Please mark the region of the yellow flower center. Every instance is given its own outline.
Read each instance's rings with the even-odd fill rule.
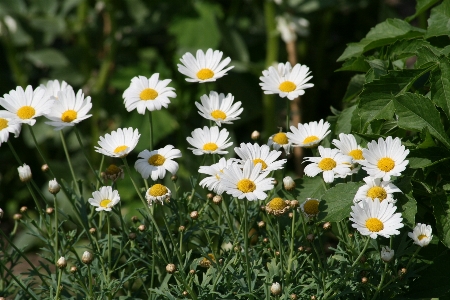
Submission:
[[[104,199],[100,202],[100,206],[106,208],[108,207],[109,203],[113,202],[109,199]]]
[[[367,195],[369,197],[373,200],[376,198],[377,198],[381,201],[385,200],[387,198],[387,194],[386,190],[383,187],[375,186],[373,187],[372,187],[368,190]]]
[[[129,147],[125,145],[121,145],[123,146],[119,146],[115,148],[114,153],[118,153],[123,151],[127,149]]]
[[[383,157],[385,158],[381,158],[378,162],[377,165],[379,169],[385,172],[389,172],[390,171],[395,167],[395,163],[392,159],[388,157]]]
[[[284,81],[286,82],[282,82],[279,86],[279,89],[283,92],[291,92],[295,90],[297,86],[292,82],[290,81]]]
[[[418,239],[419,241],[423,239],[429,237],[427,235],[421,234],[418,236]]]
[[[375,218],[369,218],[366,222],[366,224],[365,224],[368,230],[372,232],[378,232],[384,229],[384,225],[379,219]]]
[[[166,159],[165,158],[165,157],[159,154],[154,154],[156,155],[152,155],[148,160],[148,163],[151,165],[155,166],[159,166],[163,165]]]
[[[273,141],[277,143],[278,144],[282,145],[284,144],[288,144],[288,139],[285,133],[281,132],[279,132],[273,136]]]
[[[248,179],[241,179],[237,184],[237,189],[244,193],[246,193],[253,192],[256,188],[256,186],[254,182]]]
[[[330,158],[324,158],[318,163],[318,167],[323,170],[326,171],[327,171],[331,170],[337,166],[336,161]]]
[[[262,165],[262,170],[266,169],[267,167],[267,165],[262,159],[259,158],[255,159],[254,158],[253,162],[256,167],[256,164],[261,163]]]
[[[167,194],[168,190],[167,189],[164,185],[160,184],[155,184],[149,189],[149,193],[150,195],[155,197],[159,196],[163,196],[163,195]]]
[[[212,70],[208,69],[204,68],[206,69],[202,69],[197,72],[197,77],[201,80],[206,80],[212,78],[214,76],[214,72]]]
[[[225,120],[227,116],[226,115],[223,111],[219,110],[215,110],[211,112],[211,116],[215,119],[220,119]]]
[[[213,143],[206,143],[205,145],[204,143],[203,150],[208,151],[214,151],[218,149],[218,148],[217,144]]]
[[[158,92],[156,90],[149,88],[145,88],[147,89],[142,90],[139,96],[140,96],[140,99],[144,101],[150,100],[154,100],[158,96]]]
[[[303,143],[306,144],[311,143],[317,140],[318,140],[320,139],[316,136],[308,136],[308,137],[304,139]]]
[[[35,114],[35,110],[33,107],[29,106],[22,106],[17,112],[17,116],[22,119],[28,119],[32,118]]]
[[[306,214],[311,215],[317,215],[319,212],[319,200],[315,199],[308,199],[303,206],[303,210]]]
[[[0,130],[2,130],[8,127],[8,121],[6,119],[2,118],[0,118]]]
[[[287,205],[283,199],[278,197],[276,198],[274,198],[266,205],[273,210],[280,210],[284,209]]]
[[[77,112],[73,110],[66,110],[62,115],[61,120],[64,122],[69,123],[76,119],[77,117]]]
[[[364,159],[363,155],[362,150],[358,149],[356,149],[351,151],[347,154],[350,156],[354,159],[357,160],[362,160]]]

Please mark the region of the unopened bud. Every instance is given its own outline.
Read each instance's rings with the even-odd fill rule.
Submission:
[[[4,212],[0,207],[0,219],[2,219],[4,214]]]
[[[49,215],[53,214],[54,210],[54,208],[50,207],[49,206],[46,210],[46,213]]]
[[[89,233],[92,235],[96,233],[96,228],[92,227],[94,228],[90,228],[89,231]]]
[[[252,140],[257,141],[260,137],[260,132],[259,132],[255,130],[255,131],[252,132],[251,137]]]
[[[390,249],[391,248],[387,246],[383,246],[381,250],[381,258],[385,263],[390,262],[393,258],[395,253],[394,250]]]
[[[296,294],[291,294],[290,297],[291,300],[297,300],[298,298]]]
[[[407,273],[407,269],[405,268],[403,268],[399,270],[398,273],[399,276],[402,276]]]
[[[329,230],[331,227],[331,223],[329,222],[327,222],[323,224],[323,229],[325,230]]]
[[[281,294],[281,286],[278,282],[274,282],[276,283],[273,283],[270,289],[270,290],[272,294],[272,295],[276,296]]]
[[[51,194],[56,195],[60,190],[60,186],[56,180],[57,179],[54,179],[49,181],[49,185],[48,189]]]
[[[180,225],[178,229],[179,231],[180,232],[184,232],[186,228],[184,227],[186,226],[181,225],[181,227]]]
[[[171,179],[172,182],[176,182],[178,180],[178,176],[177,175],[173,175],[172,174]]]
[[[198,218],[199,215],[197,211],[193,211],[190,213],[190,217],[194,220],[198,219]]]
[[[296,200],[292,200],[289,202],[289,206],[293,209],[297,208],[298,206],[299,208],[299,202]]]
[[[49,166],[47,164],[43,164],[41,167],[42,172],[47,172],[49,170]]]
[[[312,248],[310,247],[306,247],[305,252],[307,253],[311,253],[312,252]]]
[[[313,295],[309,298],[312,300],[317,300],[317,297],[314,295]]]
[[[368,282],[368,278],[366,277],[362,277],[361,282],[364,284]]]
[[[214,196],[214,194],[212,193],[208,193],[206,196],[208,200],[212,200]]]
[[[27,206],[22,206],[20,209],[20,211],[21,213],[25,213],[27,210],[28,209]]]
[[[283,184],[284,188],[288,191],[295,189],[296,185],[294,181],[291,176],[287,176],[283,178]]]
[[[67,262],[65,258],[64,257],[60,257],[57,262],[56,264],[59,269],[63,269],[67,266]]]
[[[146,226],[143,224],[142,224],[138,226],[138,230],[142,232],[146,230]]]
[[[176,271],[176,267],[175,264],[168,264],[166,267],[166,271],[170,274],[172,274]]]
[[[19,177],[22,182],[26,182],[32,179],[32,175],[30,167],[24,163],[23,166],[19,166],[18,169]]]
[[[88,251],[85,251],[83,254],[81,259],[83,263],[88,264],[89,264],[93,261],[93,257],[94,258],[92,253]]]
[[[272,182],[274,186],[278,185],[278,181],[275,179],[273,179]]]
[[[280,255],[280,251],[276,251],[275,254],[277,256],[279,256]]]
[[[269,241],[269,239],[268,238],[264,238],[263,241],[264,243],[268,243]]]
[[[306,238],[307,238],[308,241],[312,242],[314,239],[314,234],[308,234]]]
[[[263,211],[267,210],[266,209],[266,206],[262,205],[261,207],[260,205],[260,210]]]
[[[131,240],[135,240],[137,236],[136,233],[132,232],[129,234],[129,239]]]
[[[72,274],[77,272],[77,267],[75,266],[71,266],[70,271]]]
[[[298,246],[298,251],[301,252],[302,252],[306,249],[302,246],[300,246],[299,248]]]
[[[222,201],[222,197],[221,195],[217,195],[213,197],[213,203],[217,205],[219,205]]]
[[[182,294],[185,298],[186,297],[190,294],[186,291],[183,291]]]
[[[291,211],[288,215],[289,218],[293,218],[293,213]]]
[[[264,228],[265,226],[265,222],[263,221],[259,221],[257,224],[259,228]]]
[[[133,223],[137,223],[139,220],[140,219],[136,216],[132,216],[131,219],[131,220]]]
[[[17,214],[19,213],[15,214],[14,213],[13,219],[16,221],[20,220],[20,218],[21,220],[23,216],[21,215],[23,214]]]
[[[191,269],[189,272],[190,275],[194,275],[195,274],[195,270]]]

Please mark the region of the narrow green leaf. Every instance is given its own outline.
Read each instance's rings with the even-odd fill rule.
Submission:
[[[432,199],[431,203],[433,207],[434,215],[436,219],[437,235],[438,235],[442,243],[448,247],[450,247],[450,195],[435,195]]]
[[[450,59],[443,57],[439,61],[438,66],[431,74],[431,97],[434,103],[442,109],[450,120]]]
[[[27,52],[25,56],[30,61],[37,67],[64,67],[69,64],[69,60],[65,57],[63,53],[57,50],[50,48],[46,48],[48,49],[43,49],[31,52]]]
[[[395,98],[395,107],[398,118],[398,126],[403,129],[420,131],[424,128],[427,127],[431,134],[443,143],[448,148],[450,148],[450,140],[447,135],[441,122],[439,112],[430,99],[421,95],[409,93],[406,93]]]
[[[323,195],[321,203],[319,207],[320,210],[319,219],[325,221],[334,222],[338,222],[350,216],[351,208],[353,204],[353,200],[355,195],[357,191],[364,183],[348,182],[350,183],[346,183],[338,184],[334,187],[326,191],[327,192]]]
[[[427,38],[444,35],[448,36],[450,32],[450,1],[445,0],[438,6],[434,7],[431,11],[430,17],[428,20],[428,28],[424,38],[429,39]]]
[[[358,43],[352,43],[348,44],[344,52],[336,61],[343,61],[360,55],[367,51],[383,46],[388,45],[400,39],[411,38],[422,36],[426,31],[412,26],[408,23],[402,20],[396,19],[388,19],[381,23],[380,23],[370,30],[368,34]]]

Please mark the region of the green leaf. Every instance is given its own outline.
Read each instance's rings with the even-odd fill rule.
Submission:
[[[398,118],[398,126],[403,129],[420,131],[424,128],[427,127],[431,134],[443,143],[448,148],[450,148],[450,140],[447,135],[441,122],[439,112],[430,99],[421,95],[409,93],[406,93],[395,98],[395,107]]]
[[[402,214],[403,219],[403,223],[410,227],[410,228],[414,228],[415,224],[415,216],[417,212],[417,206],[416,201],[412,195],[412,193],[408,193],[410,194],[394,194],[397,199],[396,205],[397,207],[397,211],[395,212],[401,212]]]
[[[307,198],[313,198],[320,199],[326,190],[322,177],[323,176],[307,177],[306,176],[301,179],[295,180],[296,184],[296,190],[298,190],[299,194],[297,198],[301,203]]]
[[[430,80],[432,84],[431,89],[431,97],[434,103],[441,108],[442,108],[448,119],[450,119],[450,59],[443,57],[439,61],[438,66],[431,74],[431,80]]]
[[[69,63],[68,59],[64,55],[63,53],[57,50],[50,48],[46,48],[48,49],[43,49],[31,52],[27,52],[25,56],[29,60],[37,67],[66,67]]]
[[[344,63],[342,67],[335,71],[350,71],[363,72],[367,72],[370,68],[370,67],[366,60],[364,56],[357,56],[359,57],[349,59],[349,60]]]
[[[351,208],[353,204],[353,200],[355,195],[357,191],[364,183],[348,182],[350,183],[346,183],[338,184],[334,187],[326,191],[322,198],[319,208],[320,212],[319,217],[320,220],[332,222],[338,222],[350,216]]]
[[[333,130],[337,133],[344,133],[348,134],[351,133],[351,122],[353,114],[357,106],[358,105],[355,105],[350,107],[343,110],[339,115],[335,126],[335,130]]]
[[[415,169],[428,167],[439,163],[444,162],[450,159],[450,152],[446,149],[439,147],[430,147],[425,149],[417,149],[411,150],[409,156],[408,154],[409,166],[410,168]]]
[[[431,11],[430,17],[428,20],[428,28],[424,38],[428,39],[428,38],[437,36],[441,36],[443,35],[448,36],[450,32],[450,1],[445,0],[438,6],[434,7]]]
[[[416,39],[412,40],[406,39],[404,40],[400,40],[391,45],[388,50],[388,55],[391,61],[403,58],[410,57],[417,54],[419,48],[424,47],[428,47],[430,46],[429,42],[423,39]]]
[[[363,88],[365,81],[365,75],[361,74],[357,74],[351,78],[348,86],[346,92],[342,101],[344,102],[348,102],[352,100],[358,96],[361,92]]]
[[[388,19],[381,23],[380,23],[370,30],[368,34],[358,43],[349,43],[344,52],[336,61],[343,61],[360,55],[370,50],[383,46],[388,45],[400,39],[413,38],[422,36],[426,31],[412,26],[408,23],[402,20],[396,19]]]
[[[437,235],[438,235],[442,243],[448,247],[450,247],[450,196],[441,194],[440,195],[436,195],[432,198],[431,202],[433,209],[434,215],[436,219]]]
[[[407,22],[409,22],[416,18],[419,15],[425,12],[426,11],[435,4],[441,0],[417,0],[416,6],[416,10],[415,14],[407,18],[406,19]]]

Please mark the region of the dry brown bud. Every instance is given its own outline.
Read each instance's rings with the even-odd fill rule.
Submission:
[[[325,230],[329,230],[331,227],[331,223],[329,222],[327,222],[323,224],[323,229]]]
[[[172,274],[176,271],[176,267],[175,264],[168,264],[166,267],[166,271],[170,274]]]
[[[190,213],[190,217],[194,220],[198,219],[199,215],[197,211],[193,211]]]
[[[71,266],[70,271],[72,273],[76,273],[77,271],[77,267],[75,266]]]
[[[214,196],[214,194],[210,193],[209,192],[206,196],[208,200],[212,200]]]
[[[92,235],[96,233],[96,228],[92,227],[94,228],[90,228],[89,231],[89,233]]]
[[[312,242],[313,241],[315,236],[313,235],[315,234],[308,234],[307,237],[306,237],[309,242]]]
[[[218,195],[217,195],[213,197],[213,203],[217,205],[219,205],[222,201],[222,196]]]
[[[146,230],[146,226],[143,224],[142,224],[138,226],[138,230],[142,232]]]
[[[263,221],[259,221],[257,224],[259,228],[264,228],[265,226],[265,222]]]
[[[361,264],[362,263],[365,263],[367,261],[367,257],[364,255],[362,255],[360,259]]]
[[[137,223],[139,220],[140,219],[136,216],[132,216],[131,219],[131,220],[133,223]]]
[[[136,233],[132,232],[130,233],[129,234],[129,239],[131,240],[135,240],[137,236]]]
[[[17,221],[21,219],[22,219],[23,215],[22,217],[22,214],[17,214],[19,213],[15,214],[14,213],[13,219]]]

